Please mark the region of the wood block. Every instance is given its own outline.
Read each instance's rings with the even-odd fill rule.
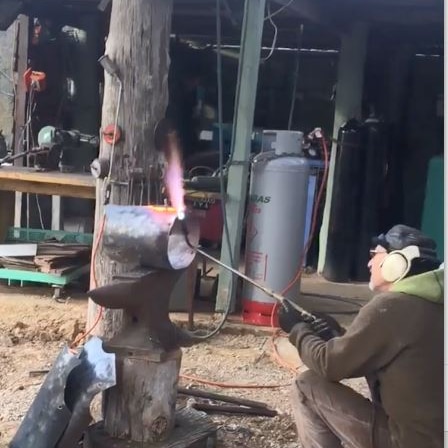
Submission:
[[[126,438],[140,442],[156,442],[165,439],[171,432],[175,423],[175,410],[177,395],[177,386],[182,354],[180,350],[176,350],[166,359],[160,362],[153,362],[150,356],[138,355],[131,351],[126,355],[116,351],[117,385],[105,392],[105,427],[108,433],[115,437]]]
[[[128,440],[122,440],[110,437],[105,431],[102,421],[89,427],[85,435],[83,444],[84,448],[212,448],[216,446],[216,435],[217,427],[208,417],[193,409],[184,407],[176,411],[175,420],[175,426],[168,439],[162,442],[150,443],[132,442]]]

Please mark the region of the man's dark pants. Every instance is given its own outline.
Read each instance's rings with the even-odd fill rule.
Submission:
[[[396,448],[392,442],[387,422],[387,417],[382,408],[376,406],[369,400],[343,384],[330,382],[309,370],[298,376],[293,386],[293,408],[299,439],[304,448]]]

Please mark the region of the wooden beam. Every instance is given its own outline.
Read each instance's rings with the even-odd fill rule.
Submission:
[[[361,118],[361,107],[363,91],[364,75],[364,68],[366,56],[368,29],[367,25],[363,23],[355,23],[350,32],[342,37],[338,66],[338,73],[336,89],[336,98],[333,131],[333,139],[337,140],[339,129],[342,124],[351,118]],[[333,143],[331,154],[325,204],[320,234],[318,268],[318,273],[322,273],[325,264],[330,213],[331,213],[331,204],[333,189],[333,182],[337,152],[337,145]]]
[[[14,114],[14,149],[15,153],[20,152],[22,139],[22,132],[25,121],[26,98],[27,94],[25,85],[23,81],[23,75],[27,69],[28,65],[29,24],[29,18],[24,15],[20,15],[17,22],[18,26],[17,41],[14,68],[15,66],[15,74],[16,92]],[[16,165],[22,165],[22,159],[16,159]]]
[[[50,184],[35,182],[23,181],[15,179],[7,179],[3,180],[0,180],[0,190],[5,191],[14,191],[24,193],[30,193],[48,195],[53,195],[57,194],[64,197],[69,197],[87,199],[95,199],[95,190],[90,187],[79,186],[59,184]]]
[[[246,0],[242,30],[241,45],[238,79],[238,88],[236,94],[234,124],[232,144],[233,159],[228,171],[227,196],[225,205],[228,224],[229,236],[223,231],[221,255],[221,262],[237,268],[239,264],[243,221],[246,200],[249,160],[257,88],[265,5],[266,0]],[[216,311],[224,311],[230,299],[234,305],[236,286],[232,280],[232,276],[227,270],[221,270],[219,280],[216,307]]]
[[[23,14],[18,17],[18,28],[14,66],[15,70],[15,90],[16,94],[14,108],[14,138],[13,142],[14,152],[17,153],[21,151],[25,121],[27,91],[23,79],[23,75],[28,67],[29,26],[29,18]],[[22,202],[22,192],[16,191],[15,198],[14,225],[21,228]],[[23,166],[23,159],[16,159],[15,164],[19,166]]]
[[[5,191],[11,191],[29,193],[64,196],[89,199],[95,199],[95,180],[92,176],[85,174],[64,173],[56,172],[38,172],[32,169],[21,167],[2,167],[0,170],[0,190]]]

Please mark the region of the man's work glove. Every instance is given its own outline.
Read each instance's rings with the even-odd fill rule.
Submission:
[[[307,316],[305,316],[285,301],[280,307],[278,315],[280,328],[287,333],[290,333],[293,327],[300,323],[303,327],[309,328],[312,332],[326,341],[338,336],[342,335],[344,331],[337,321],[329,315],[322,313],[314,313],[316,319],[311,319]]]
[[[320,337],[324,340],[327,341],[335,337],[343,335],[345,331],[335,319],[327,314],[323,313],[318,313],[314,313],[316,318],[310,325],[313,331]]]
[[[283,301],[279,308],[278,315],[278,320],[280,328],[286,333],[290,333],[291,329],[297,324],[301,322],[305,324],[304,315],[294,308],[287,302]]]

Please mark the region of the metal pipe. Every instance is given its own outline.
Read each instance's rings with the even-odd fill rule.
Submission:
[[[246,399],[237,397],[233,397],[205,390],[193,389],[192,387],[191,389],[179,386],[178,386],[177,390],[179,394],[191,396],[201,398],[224,402],[254,408],[260,408],[265,409],[269,406],[265,403]]]
[[[198,253],[202,255],[215,263],[231,272],[259,289],[269,296],[273,298],[283,305],[286,302],[302,314],[310,319],[315,320],[315,316],[289,299],[282,295],[260,284],[244,274],[237,270],[227,265],[216,258],[212,256],[200,249],[196,249]]]

